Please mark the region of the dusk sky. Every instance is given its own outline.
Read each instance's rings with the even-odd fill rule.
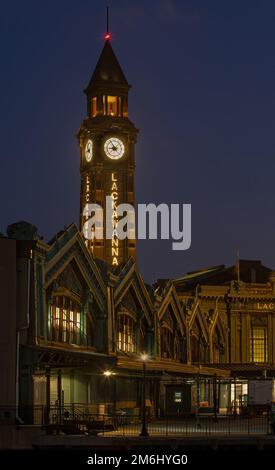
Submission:
[[[129,117],[140,130],[136,152],[136,202],[192,203],[192,246],[188,251],[172,252],[171,241],[143,241],[138,243],[138,264],[146,280],[151,282],[158,278],[179,277],[188,271],[212,265],[233,264],[239,249],[241,258],[262,260],[265,265],[275,268],[275,1],[244,1],[118,0],[109,2],[112,45],[128,80],[133,86],[130,93]],[[64,0],[43,2],[15,0],[1,3],[0,34],[1,62],[1,138],[0,231],[4,233],[8,224],[24,219],[36,225],[46,241],[65,226],[79,221],[80,176],[79,169],[79,152],[76,134],[86,113],[86,104],[83,90],[88,83],[104,43],[106,2],[89,0]]]

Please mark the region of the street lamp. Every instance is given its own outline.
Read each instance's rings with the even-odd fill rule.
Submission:
[[[106,371],[105,370],[103,374],[105,377],[109,377],[115,374],[111,371],[107,370]]]
[[[216,422],[218,421],[217,416],[217,407],[218,403],[217,396],[217,375],[215,372],[213,380],[213,392],[214,416],[214,422]]]
[[[115,372],[109,370],[105,370],[103,373],[103,376],[107,379],[108,379],[116,375]],[[106,391],[107,387],[104,387],[104,406],[106,409]],[[115,381],[114,380],[114,385],[113,402],[113,409],[114,407],[115,408],[115,385]],[[110,398],[110,389],[108,385],[108,395]],[[115,413],[115,409],[114,411]],[[108,381],[109,383],[109,380]]]
[[[201,428],[200,419],[199,421],[201,398],[201,393],[200,380],[200,376],[201,364],[198,365],[196,384],[196,416],[195,414],[196,420],[196,424],[198,428]]]
[[[146,425],[146,363],[148,359],[148,355],[144,353],[141,355],[141,359],[143,367],[143,380],[142,399],[142,426],[140,434],[140,437],[148,437],[149,435]]]

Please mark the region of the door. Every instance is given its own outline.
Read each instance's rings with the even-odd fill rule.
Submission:
[[[191,412],[191,385],[186,384],[176,385],[166,385],[165,408],[166,414],[170,415],[179,416]]]

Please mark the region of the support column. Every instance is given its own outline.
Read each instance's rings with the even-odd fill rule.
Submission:
[[[218,406],[217,399],[217,377],[215,373],[213,380],[213,396],[214,414],[214,420],[217,421],[217,404]]]
[[[236,377],[234,377],[234,409],[233,414],[236,415],[237,413],[237,403],[236,399],[237,391],[236,381]]]
[[[113,412],[114,416],[116,412],[117,394],[117,382],[116,377],[113,377]]]
[[[112,275],[110,273],[109,278],[109,284],[107,288],[107,306],[108,314],[107,325],[108,347],[108,352],[113,354],[116,350],[116,329],[115,318],[114,295],[114,286],[115,282]]]
[[[269,313],[267,321],[268,321],[268,326],[267,330],[269,333],[267,336],[267,348],[268,362],[273,362],[273,353],[272,334],[272,315],[273,314]]]
[[[46,374],[46,401],[45,420],[45,424],[49,424],[50,420],[50,406],[51,402],[50,391],[50,384],[51,374],[50,367],[46,367],[45,376]]]
[[[189,326],[187,326],[186,331],[186,348],[187,364],[191,364],[192,360],[191,353],[191,338],[190,336],[191,332],[189,328]]]
[[[232,414],[232,399],[231,388],[232,384],[232,380],[231,377],[228,383],[228,389],[227,406],[227,414]]]
[[[166,385],[162,382],[164,381],[160,380],[159,385],[159,402],[160,416],[165,416],[166,414]]]
[[[270,362],[273,363],[275,362],[275,316],[273,312],[272,314],[272,329],[270,330],[271,334],[272,348],[272,355],[270,359]]]
[[[58,369],[57,374],[57,387],[58,405],[58,418],[59,424],[61,423],[62,409],[62,373],[61,369]]]
[[[196,385],[196,400],[197,414],[198,416],[200,405],[200,376],[198,372],[197,376]]]

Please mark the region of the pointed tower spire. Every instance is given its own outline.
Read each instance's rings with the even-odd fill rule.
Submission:
[[[131,221],[131,232],[130,237],[120,241],[116,234],[117,221],[116,216],[116,207],[122,203],[135,205],[135,188],[134,184],[135,162],[135,145],[137,138],[138,130],[128,116],[128,94],[130,86],[114,52],[110,42],[109,19],[109,11],[107,7],[107,27],[104,46],[85,92],[87,99],[87,114],[81,125],[78,134],[80,149],[81,164],[80,168],[81,176],[80,229],[84,236],[86,246],[95,257],[105,261],[115,270],[117,266],[121,266],[130,258],[135,258],[136,254],[135,228],[134,217]],[[106,197],[112,197],[113,219],[113,231],[111,240],[107,235],[105,228],[106,215]],[[92,227],[88,227],[90,218],[89,209],[87,209],[92,202],[100,205],[104,212],[103,219],[97,221]],[[100,225],[101,229],[97,230]]]
[[[88,117],[95,117],[103,115],[107,116],[128,117],[128,93],[131,86],[128,82],[110,43],[111,36],[109,30],[109,7],[107,7],[107,31],[105,35],[105,43],[91,78],[87,87],[84,91],[87,97],[87,105]]]
[[[108,91],[113,91],[108,89],[115,87],[124,88],[127,92],[130,87],[111,45],[109,39],[105,43],[103,49],[99,58],[96,66],[89,83],[85,91],[87,95],[93,88],[98,87],[104,87]]]

